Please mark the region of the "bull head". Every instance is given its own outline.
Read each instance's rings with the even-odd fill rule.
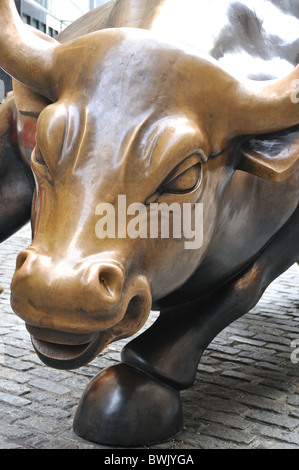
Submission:
[[[242,136],[272,132],[296,125],[299,120],[299,109],[291,100],[292,82],[299,77],[298,67],[287,77],[271,82],[241,84],[211,61],[184,45],[171,43],[147,31],[128,28],[107,29],[61,44],[27,28],[19,18],[12,0],[2,0],[0,8],[1,20],[1,66],[19,82],[27,87],[26,94],[19,83],[15,86],[16,102],[21,113],[38,114],[37,139],[31,162],[36,181],[36,194],[32,218],[34,239],[31,247],[19,253],[12,288],[12,308],[25,321],[37,352],[45,363],[60,368],[72,368],[90,362],[110,341],[133,334],[145,323],[152,305],[182,285],[191,276],[203,257],[214,229],[217,210],[215,201],[236,169],[240,169],[270,180],[278,181],[290,175],[298,166],[298,150],[275,159],[244,149],[237,161],[227,149]],[[119,194],[126,196],[127,204],[155,201],[190,203],[202,202],[207,209],[204,219],[205,232],[202,247],[195,252],[182,249],[183,240],[130,240],[123,238],[99,240],[94,229],[96,224],[95,209],[102,201],[117,207]]]

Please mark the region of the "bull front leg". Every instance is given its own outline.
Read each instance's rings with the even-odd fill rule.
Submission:
[[[179,391],[191,387],[194,382],[197,368],[203,352],[216,335],[231,323],[249,311],[259,300],[265,290],[271,282],[290,267],[299,257],[298,235],[299,227],[299,211],[298,208],[291,219],[257,258],[255,262],[240,275],[204,301],[189,303],[163,311],[155,323],[146,331],[127,345],[122,352],[122,363],[107,369],[94,378],[83,395],[77,410],[74,421],[74,431],[86,439],[100,443],[117,446],[132,446],[153,444],[168,440],[181,430],[183,425]]]

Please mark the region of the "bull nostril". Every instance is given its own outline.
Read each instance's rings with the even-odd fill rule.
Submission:
[[[117,301],[120,297],[122,290],[124,279],[123,271],[119,267],[115,266],[103,266],[99,269],[98,278],[102,296],[106,299],[112,300],[113,301]]]
[[[29,252],[25,250],[22,250],[18,255],[16,261],[16,270],[20,270],[22,266],[23,266],[27,259],[29,255]]]
[[[109,281],[102,273],[99,277],[100,283],[103,288],[107,293],[109,295],[112,297],[113,295],[113,291],[110,286]]]

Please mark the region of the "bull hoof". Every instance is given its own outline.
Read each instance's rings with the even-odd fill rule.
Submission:
[[[142,372],[126,364],[120,363],[105,370],[93,379],[87,388],[80,401],[74,420],[74,430],[79,436],[91,441],[106,445],[127,447],[134,446],[141,446],[155,444],[168,440],[176,435],[182,428],[183,423],[180,399],[178,392],[161,384]]]

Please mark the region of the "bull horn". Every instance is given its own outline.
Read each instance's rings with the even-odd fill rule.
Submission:
[[[298,100],[296,97],[296,85],[298,94],[299,76],[299,65],[292,72],[283,78],[264,82],[249,81],[243,84],[241,83],[237,84],[236,91],[231,104],[231,118],[229,126],[231,135],[238,135],[261,134],[273,132],[297,125],[299,122],[299,109]]]
[[[33,29],[24,24],[19,16],[13,0],[1,0],[0,5],[0,66],[11,76],[25,85],[52,101],[55,101],[55,88],[52,67],[54,56],[54,51],[59,44],[58,42],[44,34]]]

